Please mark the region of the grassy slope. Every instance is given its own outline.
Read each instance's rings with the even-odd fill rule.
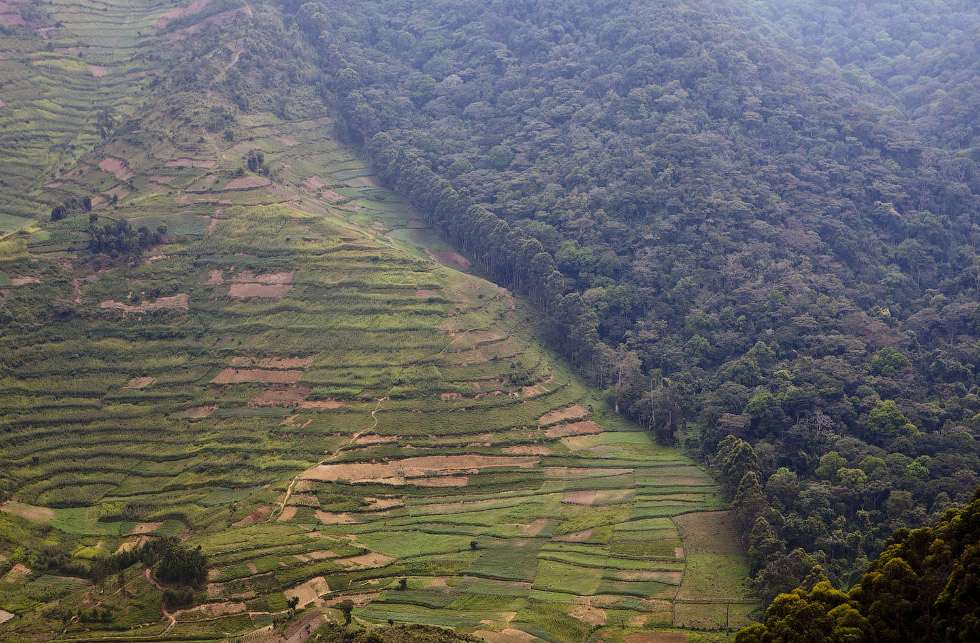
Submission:
[[[741,581],[745,565],[723,513],[704,514],[714,536],[684,541],[671,517],[720,508],[718,489],[681,452],[656,446],[638,429],[609,414],[592,392],[536,341],[525,306],[491,284],[431,260],[449,251],[392,193],[374,186],[364,162],[329,139],[329,120],[312,112],[288,122],[266,113],[238,114],[235,141],[174,118],[162,109],[143,111],[138,131],[99,146],[31,161],[47,182],[63,171],[63,194],[121,195],[119,205],[99,211],[102,221],[125,217],[137,225],[167,225],[170,237],[138,266],[95,267],[85,249],[87,214],[8,237],[27,243],[27,254],[0,262],[5,286],[2,310],[14,320],[0,341],[1,480],[17,499],[0,514],[1,571],[8,575],[16,562],[33,570],[4,586],[0,607],[18,615],[0,629],[6,639],[66,631],[66,638],[97,639],[139,626],[127,639],[169,640],[254,631],[283,615],[289,595],[335,619],[340,598],[355,598],[358,623],[419,622],[455,627],[501,642],[531,635],[550,641],[582,641],[599,628],[611,642],[630,632],[685,626],[712,629],[743,623],[754,604]],[[65,551],[80,563],[139,541],[143,534],[176,534],[207,552],[213,567],[202,607],[165,619],[159,593],[135,567],[100,589],[40,571],[39,549]],[[138,1],[105,5],[126,30],[101,32],[94,17],[60,7],[66,37],[87,43],[107,38],[104,49],[160,45],[152,25],[170,6]],[[263,149],[275,182],[255,188],[225,190],[250,149]],[[213,383],[228,368],[252,368],[251,380],[294,374],[290,384]],[[112,624],[80,623],[69,615],[96,607],[112,611]],[[96,168],[107,157],[123,159],[134,176],[122,179]],[[5,91],[1,119],[31,102]],[[584,417],[551,422],[545,414],[578,405]],[[221,100],[209,94],[181,98],[204,111]],[[598,422],[599,434],[567,435],[582,420]],[[287,282],[281,297],[240,297],[273,292],[262,280]],[[158,308],[126,312],[110,306],[143,306],[149,302]],[[136,109],[121,89],[118,110]],[[235,34],[230,26],[225,37],[231,63]],[[143,388],[130,388],[135,378],[155,378]],[[58,147],[53,139],[36,143],[40,151]],[[258,360],[298,358],[294,365]]]

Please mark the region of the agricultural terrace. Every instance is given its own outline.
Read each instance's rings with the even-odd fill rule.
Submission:
[[[271,624],[288,616],[287,600],[296,598],[304,625],[340,619],[337,603],[351,598],[357,624],[420,623],[456,628],[494,643],[586,640],[600,630],[606,641],[716,640],[721,629],[743,625],[758,606],[742,582],[747,569],[714,481],[680,451],[657,446],[644,431],[608,413],[600,399],[536,341],[527,309],[504,290],[462,271],[469,265],[376,180],[362,161],[330,138],[330,120],[314,110],[287,121],[268,112],[241,113],[210,93],[207,104],[150,109],[128,135],[91,146],[76,159],[30,165],[65,177],[51,198],[116,194],[94,210],[96,226],[122,220],[154,230],[166,226],[162,241],[131,264],[88,251],[89,212],[31,226],[0,239],[7,251],[0,263],[0,312],[7,327],[0,340],[0,487],[10,495],[0,514],[0,639],[206,640],[231,634],[272,641]],[[193,609],[164,611],[161,586],[138,564],[95,586],[81,574],[92,559],[133,548],[159,536],[175,536],[209,556],[208,581]],[[157,42],[166,36],[165,3],[106,2],[107,21],[146,30]],[[93,14],[91,31],[70,36],[88,43],[107,38],[100,59],[111,72],[113,49],[135,45],[120,31],[102,29]],[[217,107],[235,113],[232,137],[204,126]],[[212,64],[219,78],[236,59],[234,42]],[[243,170],[245,157],[259,150],[266,171]],[[81,619],[78,610],[108,612],[106,620]],[[189,114],[179,133],[172,113]]]

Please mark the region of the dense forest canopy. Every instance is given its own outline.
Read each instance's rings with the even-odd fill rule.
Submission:
[[[468,251],[489,275],[529,295],[545,311],[556,346],[608,393],[611,402],[668,441],[684,439],[717,467],[748,529],[758,588],[768,597],[797,585],[817,561],[835,582],[853,583],[895,528],[920,526],[971,495],[978,483],[980,277],[976,119],[977,7],[968,2],[746,2],[600,0],[593,2],[347,2],[289,0],[282,3],[318,53],[324,93],[338,106],[337,135],[367,145],[382,177]]]

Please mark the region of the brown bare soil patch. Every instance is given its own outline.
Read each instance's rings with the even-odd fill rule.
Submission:
[[[18,563],[11,568],[3,578],[3,581],[7,583],[14,583],[19,581],[33,573],[31,569],[23,565]]]
[[[307,400],[300,403],[300,407],[304,409],[331,410],[343,407],[346,402],[335,400]]]
[[[365,497],[364,500],[369,503],[364,509],[368,511],[380,511],[393,508],[404,507],[406,503],[402,500],[397,498],[381,498]]]
[[[337,554],[329,550],[324,550],[322,551],[307,552],[307,556],[314,560],[321,560],[335,558],[337,557]]]
[[[220,603],[209,603],[189,611],[197,612],[201,612],[204,618],[216,618],[228,615],[245,612],[247,608],[245,604],[240,602],[224,602]]]
[[[149,541],[149,536],[144,535],[136,538],[123,542],[116,551],[115,554],[119,554],[139,548],[144,544]]]
[[[453,392],[441,393],[439,398],[443,401],[452,401],[461,399],[462,396],[458,393]]]
[[[578,479],[592,477],[608,477],[621,475],[629,473],[633,473],[634,469],[618,468],[604,468],[600,469],[594,468],[572,467],[544,467],[546,477],[557,479]]]
[[[193,168],[210,169],[216,165],[216,160],[207,160],[187,158],[185,157],[167,161],[162,167],[171,169],[176,168]]]
[[[593,535],[594,529],[591,528],[586,530],[558,536],[552,538],[553,541],[574,543],[583,542],[587,540]]]
[[[411,483],[423,486],[436,486],[423,484],[421,480],[407,480],[414,478],[426,479],[435,476],[450,476],[455,473],[475,473],[484,468],[503,467],[531,468],[539,462],[538,458],[529,457],[473,455],[423,456],[401,459],[378,464],[368,463],[321,464],[301,474],[303,478],[323,481],[372,482],[399,485]]]
[[[208,405],[195,407],[174,413],[173,417],[180,419],[203,419],[209,417],[219,407],[216,405]]]
[[[251,283],[247,284],[233,284],[229,290],[229,296],[241,299],[254,298],[281,298],[294,288],[292,285],[270,285],[264,284]]]
[[[270,383],[289,384],[297,382],[304,374],[304,370],[283,370],[226,368],[211,381],[215,384],[233,384],[250,382],[255,383]]]
[[[369,604],[380,597],[380,592],[375,592],[340,596],[323,601],[323,606],[334,606],[345,600],[350,600],[355,603],[355,607],[362,607]]]
[[[96,77],[101,77],[105,76],[108,70],[106,66],[95,65],[91,64],[86,65],[92,75]]]
[[[551,438],[561,438],[569,436],[582,435],[591,435],[601,433],[602,429],[599,425],[592,421],[588,420],[573,423],[556,425],[551,427],[546,430],[546,435]]]
[[[110,300],[101,301],[100,306],[101,309],[110,309],[121,310],[125,313],[142,313],[154,310],[173,308],[184,309],[189,309],[189,298],[187,294],[182,293],[177,295],[157,298],[156,300],[144,302],[137,306],[130,305]]]
[[[111,196],[115,196],[118,200],[122,200],[132,192],[126,186],[122,185],[118,185],[105,192]]]
[[[317,175],[309,177],[303,181],[301,187],[307,191],[311,192],[315,192],[325,187],[328,183]]]
[[[298,508],[295,506],[286,506],[283,510],[279,517],[277,518],[277,522],[285,522],[295,517]]]
[[[537,519],[528,525],[521,533],[521,535],[528,536],[537,536],[548,524],[550,520],[541,518],[543,519]]]
[[[323,200],[329,203],[334,203],[342,200],[347,198],[332,189],[326,189],[321,191],[320,196]]]
[[[577,619],[590,626],[597,626],[604,625],[608,619],[605,610],[596,607],[585,605],[579,605],[572,610],[569,615]]]
[[[468,476],[445,476],[441,477],[421,478],[412,480],[411,483],[416,486],[430,488],[453,487],[462,487],[468,485]]]
[[[531,386],[525,386],[522,388],[521,395],[525,397],[533,397],[542,394],[544,391],[536,385]]]
[[[135,174],[129,170],[123,160],[113,157],[108,157],[98,164],[99,169],[114,175],[118,181],[126,181],[135,176]]]
[[[365,554],[345,559],[337,559],[336,562],[342,565],[352,565],[364,568],[372,568],[383,567],[396,560],[395,558],[375,552],[370,552]]]
[[[569,504],[586,506],[590,506],[595,502],[597,495],[597,491],[593,490],[584,490],[580,491],[565,492],[562,502],[565,504]]]
[[[315,356],[307,357],[269,357],[265,358],[239,357],[234,357],[231,362],[231,366],[242,367],[254,367],[266,369],[276,369],[283,370],[290,369],[309,368],[315,360]]]
[[[148,181],[158,184],[163,185],[168,185],[178,177],[173,176],[159,175],[152,175],[148,177]]]
[[[1,108],[5,107],[6,103],[0,97],[0,108]],[[2,19],[2,16],[0,16],[0,19]]]
[[[309,580],[295,587],[283,591],[287,599],[298,598],[299,602],[298,607],[302,607],[316,601],[320,596],[329,592],[329,585],[324,577],[320,576]]]
[[[287,135],[280,135],[275,136],[276,139],[288,147],[299,145],[300,143],[293,138]]]
[[[713,511],[711,512],[696,512],[675,516],[673,520],[679,530],[685,551],[693,554],[708,553],[718,555],[739,555],[744,553],[744,549],[740,545],[733,516],[731,511]]]
[[[432,251],[426,247],[426,251],[432,259],[459,270],[465,270],[469,268],[471,264],[469,260],[457,252],[452,252]]]
[[[472,635],[482,638],[490,643],[530,643],[535,637],[524,631],[512,628],[508,628],[501,631],[476,630]]]
[[[624,571],[620,570],[613,573],[615,577],[620,580],[633,581],[654,581],[678,585],[682,580],[684,575],[684,571],[653,570]]]
[[[685,556],[684,548],[682,547],[675,547],[674,551],[675,555],[675,557],[680,558],[684,558]]]
[[[554,453],[551,448],[543,445],[520,445],[504,447],[500,450],[505,454],[520,455],[550,455]]]
[[[4,13],[0,15],[0,24],[10,27],[21,26],[28,24],[23,19],[21,15],[17,13]]]
[[[315,515],[323,524],[356,524],[360,522],[348,513],[337,513],[322,511],[317,511]]]
[[[211,270],[208,281],[207,280],[206,285],[213,286],[217,286],[223,284],[223,271],[219,269],[215,270]]]
[[[569,407],[552,411],[541,416],[538,420],[538,424],[543,426],[573,419],[577,419],[589,415],[589,411],[581,405],[574,405]]]
[[[12,285],[16,287],[25,285],[34,284],[40,283],[40,279],[36,277],[26,276],[20,277],[15,277],[11,279]]]
[[[586,506],[603,505],[614,504],[622,502],[630,498],[633,494],[633,490],[629,489],[621,489],[619,490],[586,490],[566,492],[562,501],[562,503]]]
[[[623,636],[625,643],[687,643],[688,639],[687,633],[681,632],[635,632]]]
[[[306,386],[290,386],[286,387],[275,387],[265,388],[249,401],[247,405],[251,407],[274,406],[295,406],[304,400],[310,394],[310,388]]]
[[[142,389],[156,382],[158,378],[152,377],[138,377],[130,380],[124,388],[133,389]]]
[[[246,177],[235,178],[228,182],[222,190],[224,191],[254,189],[253,188],[263,187],[270,184],[270,180],[256,176],[244,176]]]
[[[21,517],[25,519],[37,522],[49,522],[54,519],[55,514],[52,509],[44,507],[37,507],[19,503],[12,501],[8,501],[0,506],[0,511]]]
[[[260,507],[256,509],[249,515],[233,524],[235,526],[241,526],[253,524],[261,520],[264,516],[270,512],[272,508],[267,506],[263,507]]]
[[[416,297],[420,299],[427,299],[439,296],[439,291],[435,290],[423,289],[418,289],[415,294]]]
[[[395,442],[399,439],[395,436],[384,436],[369,434],[365,435],[361,435],[356,441],[355,444],[362,445],[385,444]]]
[[[2,624],[14,618],[15,618],[15,614],[4,610],[0,610],[0,624]],[[2,103],[0,103],[0,107],[2,107]]]
[[[378,177],[372,175],[368,176],[357,177],[347,180],[346,183],[355,187],[377,187],[382,185],[382,184]]]
[[[255,275],[251,270],[244,270],[234,275],[231,279],[231,283],[264,284],[291,284],[296,271],[289,271],[274,273],[266,273]],[[294,358],[297,359],[308,359],[306,358]]]
[[[130,530],[129,535],[135,535],[148,534],[153,532],[160,528],[163,524],[163,522],[146,522],[144,523],[140,523],[136,525]]]

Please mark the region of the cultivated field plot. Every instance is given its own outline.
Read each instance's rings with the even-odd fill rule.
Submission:
[[[526,320],[530,312],[504,290],[456,269],[468,265],[392,193],[380,188],[363,162],[330,139],[330,120],[318,112],[290,122],[265,112],[238,116],[246,134],[230,138],[203,126],[208,110],[191,113],[194,136],[177,138],[164,111],[150,112],[132,134],[96,144],[72,161],[26,160],[19,175],[63,173],[58,198],[99,194],[98,224],[127,219],[135,226],[166,227],[164,242],[146,251],[137,265],[94,259],[87,249],[88,213],[20,231],[4,240],[18,251],[0,255],[1,312],[11,321],[0,340],[0,487],[12,493],[0,512],[0,609],[15,616],[0,625],[0,638],[16,639],[46,632],[76,639],[193,640],[255,632],[287,614],[287,598],[336,620],[338,601],[353,598],[358,623],[424,623],[460,628],[491,641],[584,641],[600,629],[607,641],[676,628],[716,630],[745,623],[755,605],[741,580],[746,572],[714,482],[679,451],[656,446],[644,431],[608,414],[600,399],[539,344]],[[64,555],[83,569],[91,561],[169,534],[202,548],[211,563],[203,606],[164,614],[161,594],[138,564],[102,585],[47,569],[46,556]],[[170,38],[163,4],[118,1],[71,23],[90,27],[61,36],[89,44],[109,71],[89,74],[103,84],[113,77],[117,49],[141,45],[132,32],[157,33],[153,42]],[[270,176],[243,171],[243,156],[261,149]],[[106,622],[77,617],[93,608],[110,612]],[[229,60],[215,59],[220,74]]]

